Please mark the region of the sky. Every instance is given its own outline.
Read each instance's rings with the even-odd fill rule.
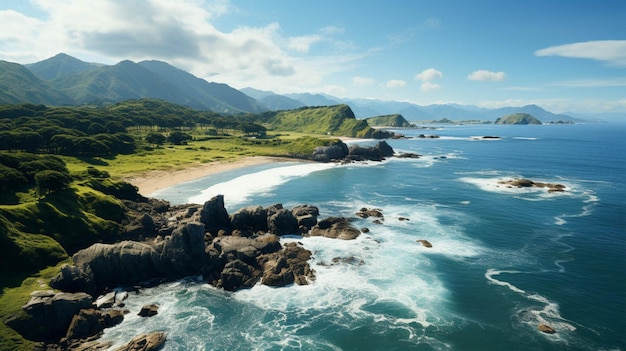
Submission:
[[[358,0],[4,0],[0,0],[0,60],[24,64],[37,62],[62,52],[88,62],[111,64],[127,59],[137,62],[149,59],[162,60],[212,82],[225,83],[237,89],[248,87],[280,93],[323,93],[343,98],[362,98],[413,102],[420,105],[451,103],[496,107],[536,104],[556,113],[626,113],[626,1],[622,0]]]

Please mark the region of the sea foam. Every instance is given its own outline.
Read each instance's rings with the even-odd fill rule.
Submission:
[[[278,186],[287,182],[292,179],[308,175],[315,172],[338,166],[331,163],[302,163],[297,165],[281,166],[250,174],[243,175],[221,183],[213,185],[201,191],[200,194],[193,196],[188,199],[188,203],[203,203],[215,196],[219,194],[224,195],[228,200],[227,206],[233,208],[245,204],[250,197],[254,195],[269,193]]]

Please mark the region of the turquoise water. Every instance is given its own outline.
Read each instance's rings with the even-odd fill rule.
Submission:
[[[413,152],[425,155],[419,159],[390,159],[384,162],[342,166],[304,163],[271,164],[223,173],[161,191],[152,195],[176,203],[202,202],[217,194],[224,194],[227,208],[231,213],[244,206],[281,203],[288,207],[306,203],[319,206],[322,216],[351,216],[362,207],[381,208],[386,218],[381,226],[366,218],[354,224],[372,230],[353,241],[292,237],[281,240],[300,242],[313,253],[312,265],[318,277],[312,285],[275,288],[260,286],[234,293],[217,290],[192,278],[150,289],[126,301],[131,312],[148,303],[160,303],[159,315],[145,320],[130,314],[120,326],[107,330],[104,338],[121,343],[141,332],[164,330],[169,337],[164,350],[626,350],[626,307],[626,124],[578,125],[506,126],[487,125],[447,126],[431,132],[442,137],[437,139],[388,140],[396,152]],[[550,194],[538,189],[510,189],[496,182],[517,177],[567,185],[567,192]],[[541,322],[556,328],[557,334],[544,334],[536,328]],[[480,140],[475,136],[498,135],[499,140]],[[430,240],[432,248],[421,247],[417,239]],[[422,134],[423,130],[402,130],[405,135]],[[333,264],[333,258],[350,258]]]

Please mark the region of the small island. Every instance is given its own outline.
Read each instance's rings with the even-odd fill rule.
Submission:
[[[518,125],[539,124],[544,124],[535,117],[527,113],[513,113],[515,114],[511,114],[498,118],[495,122],[495,124],[514,124]]]

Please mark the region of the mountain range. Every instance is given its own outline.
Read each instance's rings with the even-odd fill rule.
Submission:
[[[94,105],[114,103],[129,99],[146,98],[155,98],[201,110],[208,110],[224,114],[255,113],[271,110],[287,110],[310,106],[323,106],[348,104],[358,119],[383,115],[400,114],[410,121],[429,121],[446,119],[453,121],[492,121],[504,115],[515,113],[527,113],[544,122],[566,121],[581,122],[590,119],[579,116],[552,113],[536,105],[490,109],[469,105],[447,104],[419,105],[407,102],[340,98],[328,95],[304,93],[282,95],[252,88],[236,89],[226,84],[209,82],[165,62],[152,60],[137,62],[125,60],[113,65],[84,62],[71,56],[61,53],[37,63],[23,65],[0,60],[0,104],[29,103],[51,105]]]

